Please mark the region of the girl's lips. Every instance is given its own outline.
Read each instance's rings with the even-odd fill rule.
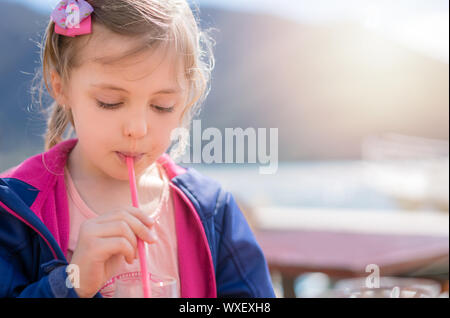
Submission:
[[[126,164],[126,157],[132,157],[134,160],[135,165],[144,155],[145,154],[133,154],[133,155],[120,152],[116,152],[118,151],[115,152],[118,157],[121,161],[122,163]]]

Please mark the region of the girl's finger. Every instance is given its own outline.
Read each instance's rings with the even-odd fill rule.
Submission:
[[[113,218],[117,217],[117,214],[123,214],[123,212],[128,212],[126,213],[130,214],[138,219],[144,224],[148,227],[152,227],[155,223],[155,221],[156,221],[154,217],[149,215],[140,209],[139,208],[131,207],[126,207],[118,209],[117,209],[109,213],[104,214],[96,218],[99,222],[103,222],[105,220],[109,220],[112,216]]]
[[[123,237],[127,239],[135,250],[137,247],[137,240],[135,234],[130,227],[127,222],[120,220],[116,221],[106,222],[97,225],[95,229],[95,236],[100,238],[117,237]]]
[[[133,214],[126,210],[116,212],[103,215],[95,220],[97,224],[102,224],[109,223],[117,221],[122,221],[127,223],[131,229],[133,233],[141,239],[148,242],[154,242],[154,236],[150,230],[150,228],[145,225],[140,219]],[[132,212],[135,213],[135,211]]]
[[[123,255],[128,263],[130,264],[134,261],[135,255],[135,250],[128,240],[122,237],[112,237],[108,238],[99,238],[98,241],[99,246],[99,250],[102,255],[101,255],[104,259],[108,259],[115,255]]]
[[[146,213],[142,210],[138,208],[129,206],[131,207],[126,207],[125,210],[137,218],[148,227],[152,227],[155,223],[155,218]]]

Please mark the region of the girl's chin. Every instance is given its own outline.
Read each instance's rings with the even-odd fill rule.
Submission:
[[[126,163],[126,159],[125,161],[120,158],[116,157],[115,164],[113,169],[116,171],[112,171],[111,177],[118,180],[124,181],[128,181],[129,176],[128,175],[128,167]],[[140,159],[134,162],[134,168],[136,177],[140,175],[146,171],[146,169],[152,164],[148,164],[146,158],[140,158]]]
[[[112,170],[114,171],[105,171],[106,174],[110,177],[112,182],[127,182],[129,181],[128,176],[128,171],[126,170],[121,171],[117,171],[117,169]]]

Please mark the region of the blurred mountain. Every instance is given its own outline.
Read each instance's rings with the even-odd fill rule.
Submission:
[[[45,123],[39,115],[36,107],[31,108],[31,99],[30,90],[35,68],[39,67],[39,48],[35,42],[39,41],[39,32],[43,32],[46,23],[47,17],[41,15],[21,4],[1,3],[0,18],[0,108],[0,170],[10,166],[41,150],[43,146],[42,138],[38,134],[42,134]],[[34,119],[41,119],[40,123]]]
[[[449,72],[448,65],[422,55],[383,38],[357,25],[343,24],[316,26],[304,25],[268,15],[230,11],[202,6],[200,14],[203,28],[213,27],[219,30],[212,33],[217,43],[215,49],[216,67],[213,73],[211,92],[201,112],[202,128],[217,127],[224,133],[224,128],[279,128],[279,160],[322,159],[354,159],[360,157],[362,141],[366,136],[389,132],[433,138],[448,139],[449,129]],[[2,98],[0,102],[0,170],[9,166],[42,149],[42,139],[39,135],[44,132],[45,122],[39,116],[36,105],[30,110],[30,84],[39,61],[37,42],[45,27],[48,18],[17,4],[2,3],[0,26],[0,91]]]
[[[449,140],[449,65],[410,50],[356,25],[342,24],[319,26],[302,25],[267,15],[221,11],[213,9],[202,9],[204,25],[218,27],[216,51],[217,63],[210,95],[202,116],[205,120],[202,127],[279,127],[279,158],[286,160],[359,158],[361,153],[361,142],[366,136],[388,132]]]

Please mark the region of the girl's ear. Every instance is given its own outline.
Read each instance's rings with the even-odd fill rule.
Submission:
[[[65,95],[64,97],[63,89],[63,85],[61,77],[55,70],[51,70],[51,82],[52,96],[56,102],[60,105],[67,105],[67,101]]]

